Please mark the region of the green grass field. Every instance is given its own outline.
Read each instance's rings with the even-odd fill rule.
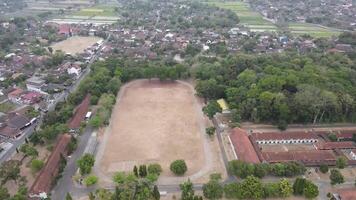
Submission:
[[[261,14],[257,12],[252,11],[247,2],[236,1],[232,2],[224,2],[217,0],[209,0],[205,3],[212,5],[214,5],[221,8],[233,10],[236,13],[240,20],[240,23],[248,27],[253,31],[257,32],[270,31],[278,31],[278,27],[271,22],[263,18]],[[311,35],[313,37],[330,37],[341,33],[335,30],[320,26],[311,24],[303,23],[289,23],[289,29],[292,33],[300,35],[307,34]]]
[[[103,17],[107,16],[108,17],[113,16],[117,16],[117,13],[115,12],[115,8],[113,7],[102,5],[98,5],[93,7],[88,8],[84,8],[77,12],[73,13],[74,16],[89,16],[87,17],[96,16],[101,16]]]
[[[240,23],[247,26],[248,27],[252,30],[257,32],[266,31],[275,31],[278,29],[277,28],[274,24],[267,20],[263,19],[262,15],[260,13],[252,11],[249,6],[248,3],[238,1],[232,2],[209,1],[208,1],[207,3],[211,5],[214,5],[221,8],[228,9],[229,9],[235,12],[239,18],[240,19]]]
[[[312,24],[302,23],[289,23],[289,30],[293,33],[301,35],[304,34],[308,34],[314,37],[329,37],[340,34],[340,32],[339,31],[324,27]]]

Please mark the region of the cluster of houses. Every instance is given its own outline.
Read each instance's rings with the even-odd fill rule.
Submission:
[[[234,128],[229,136],[234,148],[236,158],[250,163],[259,163],[263,162],[270,163],[288,162],[293,161],[301,162],[307,166],[318,166],[324,164],[331,165],[335,165],[337,158],[341,156],[345,157],[350,165],[356,165],[356,159],[355,155],[356,151],[356,143],[352,140],[353,136],[356,132],[356,130],[345,129],[329,130],[328,131],[322,130],[298,131],[293,132],[289,131],[285,132],[258,132],[250,131],[240,128]],[[329,134],[335,134],[339,140],[336,141],[331,141],[328,137]],[[275,150],[279,148],[269,148],[272,146],[277,147],[283,145],[283,150]]]
[[[256,1],[252,1],[252,6],[266,17],[277,22],[278,21],[284,22],[285,21],[292,21],[307,22],[312,23],[321,24],[338,28],[350,30],[356,30],[356,4],[355,0],[340,0],[336,1],[330,0],[324,0],[312,2],[306,1],[300,1],[296,2],[292,0],[282,1],[274,1],[270,0],[264,1],[258,0]]]

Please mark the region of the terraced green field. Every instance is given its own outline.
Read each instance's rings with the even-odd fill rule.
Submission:
[[[278,27],[271,22],[263,18],[261,14],[252,10],[247,2],[237,1],[224,2],[217,0],[209,0],[205,2],[210,5],[214,5],[221,8],[233,10],[236,13],[240,20],[240,23],[248,27],[253,31],[257,32],[270,31],[278,31]],[[338,31],[330,28],[322,27],[317,25],[304,23],[289,23],[289,29],[291,32],[299,35],[308,34],[314,37],[330,37],[340,33]]]

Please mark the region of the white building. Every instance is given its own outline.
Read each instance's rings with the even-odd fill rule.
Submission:
[[[26,86],[29,91],[34,91],[42,93],[45,93],[40,89],[45,85],[45,81],[42,79],[38,77],[34,76],[26,80]]]
[[[352,160],[356,160],[356,151],[354,150],[353,149],[350,153],[350,156]]]

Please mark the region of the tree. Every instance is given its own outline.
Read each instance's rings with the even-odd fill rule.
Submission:
[[[160,198],[160,194],[157,186],[155,185],[153,189],[153,196],[155,200],[159,200]]]
[[[222,198],[223,194],[223,187],[219,184],[218,180],[212,179],[208,182],[208,183],[203,185],[203,191],[204,197],[206,197],[208,199],[217,199]]]
[[[7,188],[0,186],[0,199],[9,199],[10,197],[10,195]]]
[[[261,199],[263,196],[263,186],[261,182],[258,178],[252,176],[248,176],[241,184],[241,190],[242,196],[243,198],[252,199]]]
[[[180,185],[180,190],[182,191],[181,194],[181,199],[184,200],[193,200],[194,196],[195,196],[194,193],[193,184],[188,178],[188,181],[181,184]]]
[[[95,185],[98,181],[98,177],[94,176],[95,175],[91,175],[89,176],[84,179],[84,183],[86,186],[90,186]]]
[[[222,112],[222,110],[218,103],[215,101],[209,101],[207,105],[203,107],[203,111],[205,115],[206,115],[211,119],[213,118],[216,113],[221,112]]]
[[[344,178],[342,174],[341,174],[339,170],[335,169],[333,169],[332,168],[331,173],[329,177],[331,181],[331,183],[332,185],[344,183]]]
[[[279,190],[282,197],[285,198],[291,196],[292,192],[293,194],[293,189],[291,185],[288,180],[284,179],[283,179],[279,182],[278,186],[279,184]]]
[[[170,166],[170,169],[174,174],[179,175],[183,175],[187,170],[187,166],[184,160],[176,160],[172,162]]]
[[[147,175],[147,169],[146,165],[140,165],[139,168],[139,176],[142,177],[146,177]]]
[[[208,100],[210,100],[217,99],[223,97],[224,92],[225,88],[218,84],[218,82],[214,79],[210,79],[208,80],[198,80],[195,88],[197,92],[198,96],[200,96]]]
[[[43,168],[44,164],[45,163],[41,160],[40,160],[35,159],[31,161],[31,167],[30,167],[32,172],[35,173],[39,171]]]
[[[336,142],[337,140],[337,136],[333,133],[332,133],[328,135],[328,137],[331,141]]]
[[[341,156],[339,157],[338,157],[336,161],[336,165],[339,169],[343,169],[347,166],[347,162],[348,162],[346,158],[342,156]]]
[[[22,152],[26,157],[30,156],[33,157],[33,158],[38,156],[38,151],[32,146],[28,144],[25,144],[20,147],[20,152]]]
[[[212,136],[214,135],[215,131],[215,127],[210,127],[206,128],[206,134],[211,137]]]
[[[321,166],[320,164],[319,170],[323,173],[325,174],[326,173],[330,170],[329,169],[328,165],[324,164],[322,164]]]
[[[162,171],[162,167],[157,163],[153,163],[153,164],[148,165],[148,169],[147,170],[149,174],[155,174],[159,176]]]
[[[67,192],[65,200],[72,200],[72,198],[69,192],[68,194]]]
[[[133,169],[133,172],[136,177],[140,176],[138,174],[138,170],[136,164]]]
[[[20,161],[14,160],[11,160],[3,162],[1,166],[0,167],[0,173],[1,185],[5,184],[8,180],[13,180],[16,182],[19,177],[20,179]]]
[[[93,166],[94,166],[95,160],[94,156],[91,154],[86,154],[80,158],[77,162],[78,165],[80,170],[81,175],[89,174],[90,173]]]
[[[307,179],[303,178],[298,177],[298,179],[297,177],[293,185],[293,191],[294,195],[303,195],[306,182],[306,180]]]
[[[318,186],[314,184],[310,181],[306,181],[305,187],[304,188],[304,192],[303,192],[305,197],[309,199],[313,199],[317,197],[319,194]]]

